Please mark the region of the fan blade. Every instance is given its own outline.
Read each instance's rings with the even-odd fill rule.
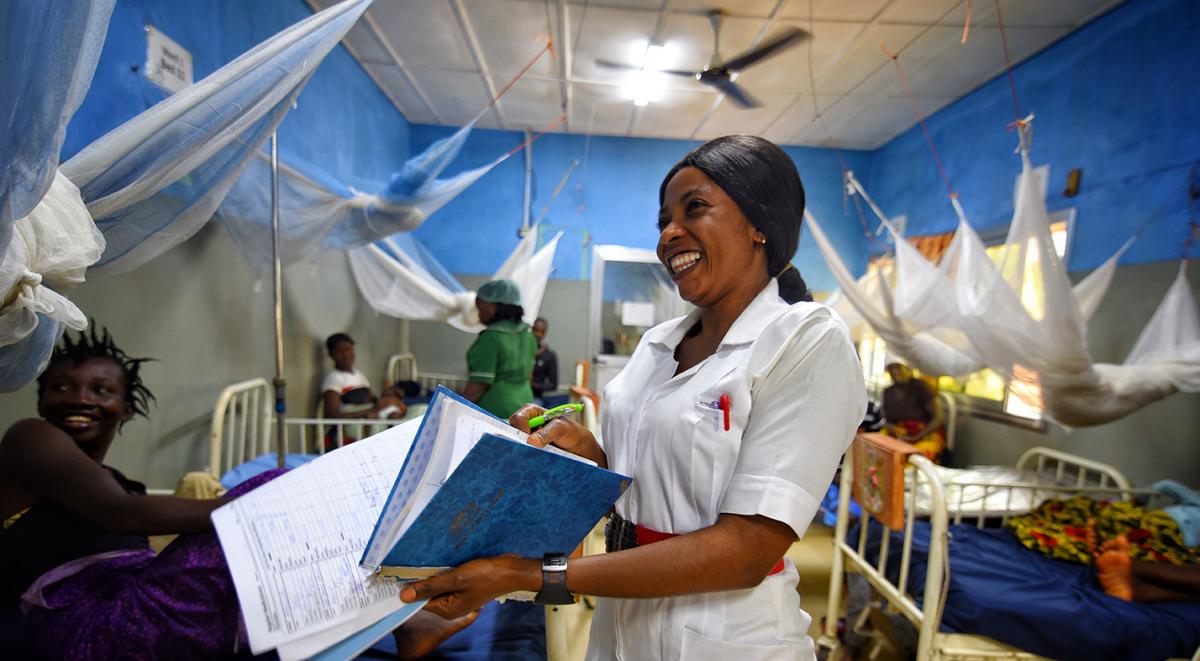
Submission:
[[[651,70],[660,73],[675,76],[691,78],[695,79],[698,78],[700,74],[691,71],[679,70]]]
[[[779,52],[810,36],[806,31],[793,27],[785,30],[777,36],[753,49],[735,57],[725,63],[724,67],[732,73],[746,68]]]
[[[628,70],[641,70],[642,67],[616,62],[604,59],[596,59],[595,64],[600,67],[613,69]]]
[[[734,83],[727,78],[715,78],[700,81],[715,87],[724,93],[730,99],[743,108],[755,108],[761,105],[756,99],[748,94]]]

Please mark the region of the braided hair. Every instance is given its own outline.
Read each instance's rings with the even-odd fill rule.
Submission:
[[[40,407],[46,386],[49,367],[59,362],[70,361],[73,367],[78,367],[88,360],[97,358],[110,360],[121,368],[125,384],[125,403],[127,412],[132,415],[148,416],[149,402],[156,401],[155,395],[144,385],[140,376],[140,368],[143,363],[154,360],[150,358],[132,358],[114,343],[106,326],[98,336],[94,322],[89,324],[90,330],[80,332],[74,341],[69,334],[64,334],[61,346],[56,348],[51,355],[47,367],[38,378],[37,400]]]

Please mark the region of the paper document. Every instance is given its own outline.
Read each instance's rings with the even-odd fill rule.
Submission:
[[[402,608],[397,582],[372,575],[358,566],[360,558],[421,422],[416,419],[318,458],[246,494],[213,512],[212,519],[231,571],[245,619],[251,648],[256,654],[281,645],[305,639],[340,624],[354,622],[363,628]]]

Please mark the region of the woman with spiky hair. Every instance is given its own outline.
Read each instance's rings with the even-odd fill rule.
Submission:
[[[209,517],[213,509],[281,473],[273,470],[247,481],[218,501],[147,495],[144,486],[103,463],[123,424],[138,414],[144,416],[154,397],[141,381],[140,367],[147,359],[130,357],[114,343],[108,332],[93,331],[63,341],[38,380],[37,401],[39,417],[16,422],[0,441],[0,655],[10,658],[108,659],[113,658],[222,658],[246,651],[241,632],[241,615],[229,572]],[[432,621],[414,622],[397,635],[412,650],[427,650],[470,621],[449,622],[425,613]],[[149,548],[147,534],[203,533],[182,535],[156,556]]]

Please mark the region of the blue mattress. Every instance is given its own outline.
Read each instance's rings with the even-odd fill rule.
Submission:
[[[257,475],[277,467],[277,453],[265,453],[252,460],[236,466],[222,476],[220,480],[223,487],[228,490]],[[298,454],[290,453],[285,455],[285,467],[290,470],[305,464],[320,456],[315,454]]]
[[[1054,659],[1089,661],[1107,659],[1158,661],[1172,657],[1190,658],[1200,644],[1200,602],[1130,603],[1106,595],[1095,580],[1093,567],[1057,560],[1026,549],[1006,530],[981,530],[969,525],[951,526],[950,558],[951,582],[942,623],[942,631],[982,635]],[[921,602],[928,554],[929,525],[918,521],[914,533],[908,591]],[[903,536],[893,531],[888,553],[889,579],[897,580]],[[873,521],[866,555],[874,562],[881,537],[878,524]],[[858,526],[847,536],[853,545],[858,538]]]

